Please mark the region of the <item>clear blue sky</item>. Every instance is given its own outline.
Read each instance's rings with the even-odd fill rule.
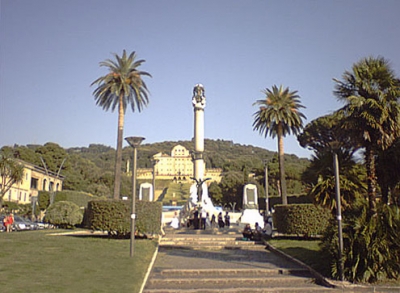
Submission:
[[[99,67],[99,62],[113,57],[112,53],[121,54],[123,49],[136,52],[139,58],[147,60],[140,69],[152,74],[153,78],[145,78],[151,94],[149,106],[140,113],[127,110],[124,136],[144,136],[147,143],[192,139],[193,133],[193,110],[191,102],[193,86],[198,82],[204,84],[207,101],[205,112],[205,138],[231,140],[236,143],[262,147],[272,151],[277,151],[277,142],[269,137],[265,138],[252,129],[253,114],[257,109],[252,103],[264,97],[261,91],[276,84],[298,91],[307,117],[305,124],[340,107],[332,93],[334,85],[332,78],[341,78],[342,74],[363,57],[382,56],[390,60],[397,75],[400,76],[400,0],[344,0],[326,1],[308,0],[257,1],[213,0],[191,1],[184,0],[164,1],[73,0],[65,1],[43,0],[0,0],[0,146],[17,144],[21,145],[54,142],[65,148],[83,146],[95,143],[116,147],[117,123],[117,112],[106,112],[95,104],[90,85],[95,79],[107,73],[106,69]],[[295,137],[285,137],[285,152],[309,158],[312,153],[300,147]]]

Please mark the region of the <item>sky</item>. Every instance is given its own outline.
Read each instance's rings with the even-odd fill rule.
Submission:
[[[98,66],[100,62],[121,54],[124,49],[128,52],[136,51],[138,59],[146,60],[139,69],[151,74],[152,78],[144,77],[150,93],[148,106],[140,112],[133,112],[128,108],[126,114],[124,136],[142,136],[146,138],[145,143],[185,140],[191,140],[194,134],[194,116],[192,104],[193,87],[199,82],[204,85],[207,104],[205,110],[205,138],[227,140],[244,145],[251,145],[277,152],[277,140],[253,130],[254,113],[258,110],[252,103],[265,97],[262,91],[275,85],[285,87],[298,92],[306,119],[304,125],[319,117],[332,113],[343,105],[333,96],[334,78],[340,79],[345,71],[362,58],[382,56],[390,61],[394,72],[400,77],[400,0],[337,0],[333,1],[303,0],[217,0],[188,1],[184,0],[145,1],[123,0],[71,0],[67,1],[43,0],[0,0],[0,146],[55,143],[64,148],[88,146],[93,143],[116,147],[118,113],[104,110],[95,104],[91,83],[99,77],[108,74],[107,68]],[[311,158],[312,152],[300,146],[295,136],[287,136],[284,141],[284,153]]]

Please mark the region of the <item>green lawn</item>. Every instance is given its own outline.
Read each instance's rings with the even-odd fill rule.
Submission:
[[[304,240],[282,239],[273,239],[268,241],[272,246],[299,260],[308,265],[326,277],[330,277],[330,265],[327,261],[325,256],[321,253],[319,245],[320,241],[318,240]]]
[[[155,240],[135,240],[135,254],[133,258],[129,258],[130,240],[117,240],[89,234],[85,236],[53,236],[49,234],[61,232],[65,230],[46,230],[44,231],[33,231],[6,233],[0,233],[0,292],[5,293],[73,292],[139,292],[143,280],[157,244]]]

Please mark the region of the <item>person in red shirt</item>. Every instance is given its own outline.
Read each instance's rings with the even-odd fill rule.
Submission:
[[[6,227],[6,231],[9,233],[10,232],[12,232],[12,226],[14,222],[14,218],[12,213],[10,213],[10,215],[5,218],[7,219],[5,223]]]

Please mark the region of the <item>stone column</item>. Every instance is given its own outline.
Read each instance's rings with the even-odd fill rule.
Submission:
[[[204,87],[200,84],[195,84],[193,91],[193,95],[192,102],[194,109],[194,151],[192,154],[194,165],[194,177],[197,180],[202,180],[204,176],[204,161],[203,157],[204,147],[204,110],[206,103],[206,99],[204,93]]]

